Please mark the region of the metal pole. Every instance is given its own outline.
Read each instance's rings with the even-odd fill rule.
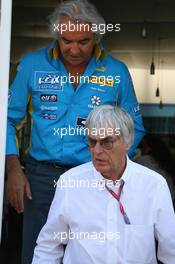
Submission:
[[[12,4],[12,0],[1,0],[1,7],[0,30],[0,109],[1,107],[0,116],[0,122],[1,126],[0,131],[0,241],[1,239],[1,231],[2,221],[3,203],[4,181],[4,175],[5,155],[6,135],[7,113],[8,90],[9,80],[9,72],[10,54],[10,50],[11,28],[11,22]]]

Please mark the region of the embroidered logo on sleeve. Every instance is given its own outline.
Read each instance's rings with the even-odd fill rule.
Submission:
[[[79,118],[77,118],[76,127],[80,129],[81,129],[85,128],[86,120],[86,118],[77,117]]]
[[[140,105],[137,105],[137,106],[133,108],[134,112],[136,115],[140,115],[141,114],[140,111]]]

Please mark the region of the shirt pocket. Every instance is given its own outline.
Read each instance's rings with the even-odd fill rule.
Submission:
[[[125,231],[124,238],[125,236],[124,249],[124,257],[128,264],[129,263],[147,264],[151,264],[155,263],[155,246],[154,231],[153,226],[141,225],[126,225],[125,227]]]

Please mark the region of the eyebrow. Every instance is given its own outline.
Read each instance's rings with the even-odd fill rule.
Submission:
[[[61,39],[68,41],[73,41],[71,40],[61,36]]]
[[[85,41],[91,39],[89,38],[84,38],[80,40],[78,41]]]

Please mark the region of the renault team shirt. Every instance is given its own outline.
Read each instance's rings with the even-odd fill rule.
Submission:
[[[16,130],[20,128],[25,121],[27,106],[31,116],[31,135],[29,152],[31,156],[37,160],[45,160],[70,165],[78,165],[86,162],[90,160],[90,152],[84,140],[85,136],[84,129],[86,119],[91,110],[101,105],[108,104],[115,106],[116,104],[126,110],[132,116],[135,126],[135,136],[134,143],[129,151],[129,156],[132,157],[135,153],[135,149],[145,133],[142,123],[139,106],[135,94],[131,78],[127,67],[121,62],[112,57],[104,50],[102,46],[96,46],[94,54],[85,70],[77,88],[75,91],[68,72],[59,57],[59,50],[55,41],[47,48],[33,52],[25,56],[18,67],[18,73],[9,91],[8,127],[7,128],[7,146],[6,155],[13,154],[18,156],[18,146],[16,138]]]

